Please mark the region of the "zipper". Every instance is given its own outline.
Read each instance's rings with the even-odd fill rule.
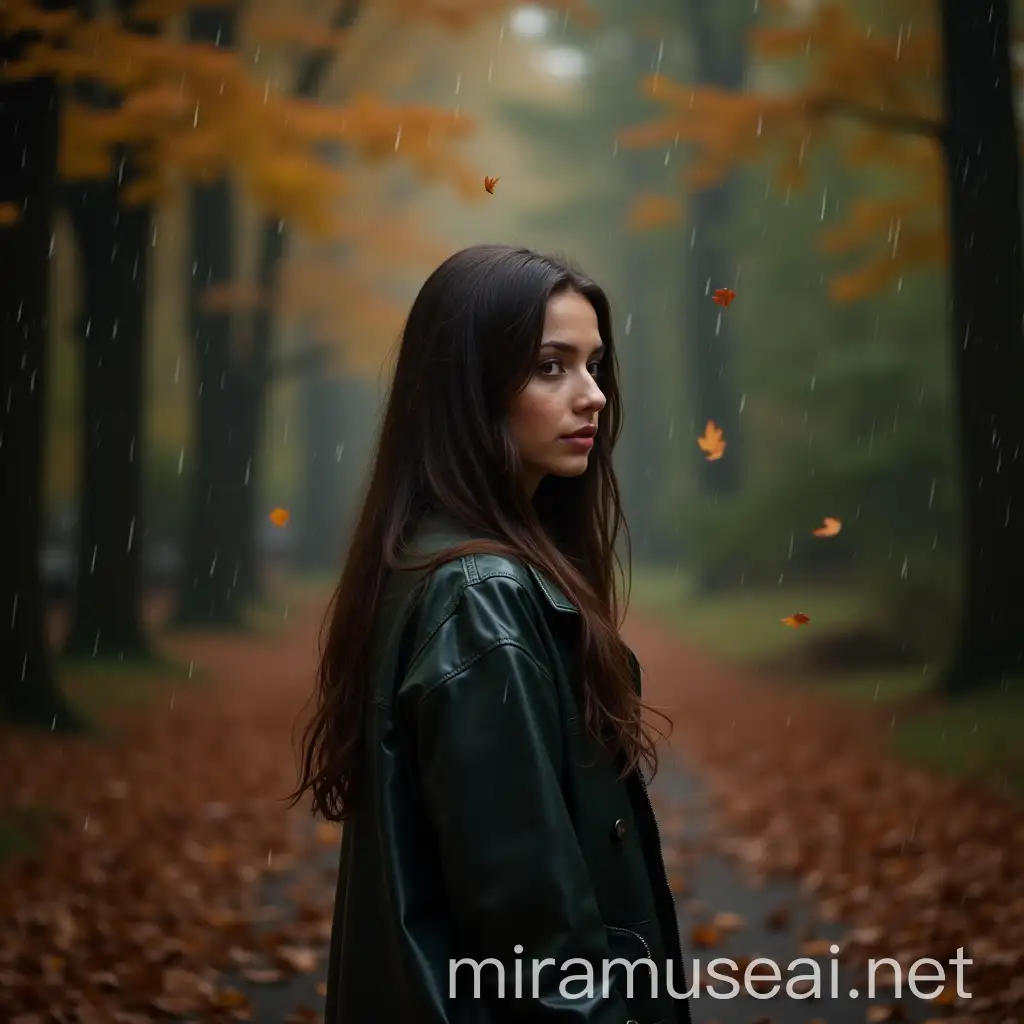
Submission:
[[[672,916],[678,947],[682,959],[682,943],[674,897],[664,864],[664,858],[660,830],[646,784],[641,770],[637,768],[637,774],[654,823],[655,831],[658,843],[659,855],[663,878],[672,906]]]
[[[606,925],[607,930],[628,934],[634,936],[642,945],[646,953],[647,959],[652,960],[651,950],[645,939],[638,933],[630,929],[618,926]]]

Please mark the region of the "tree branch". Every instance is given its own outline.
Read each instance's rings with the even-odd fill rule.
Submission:
[[[809,111],[815,115],[835,115],[848,117],[875,128],[907,135],[931,138],[941,141],[945,134],[946,127],[944,122],[912,114],[890,113],[882,110],[874,109],[839,100],[820,100],[809,104]]]
[[[303,98],[309,98],[316,95],[336,56],[335,49],[325,48],[310,54],[301,67],[297,76],[295,94]],[[335,31],[341,31],[353,27],[361,11],[362,0],[342,0],[330,23],[330,28]]]

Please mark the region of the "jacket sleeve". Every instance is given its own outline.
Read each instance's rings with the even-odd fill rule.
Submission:
[[[432,679],[422,690],[414,714],[417,765],[428,814],[437,838],[459,957],[475,960],[454,968],[459,1002],[473,999],[476,974],[483,1021],[626,1024],[630,1015],[614,974],[604,995],[604,963],[612,958],[586,864],[560,788],[562,739],[556,691],[527,591],[515,581],[490,579],[468,588],[451,624],[452,639],[445,643],[437,636],[417,668],[418,677]],[[452,961],[447,982],[452,995]]]

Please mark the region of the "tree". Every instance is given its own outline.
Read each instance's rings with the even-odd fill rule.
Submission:
[[[79,255],[80,296],[77,322],[83,371],[81,444],[75,596],[71,628],[64,646],[64,654],[97,657],[147,657],[150,652],[142,620],[142,539],[145,535],[141,470],[144,450],[145,370],[147,335],[148,264],[152,233],[152,205],[146,196],[139,202],[124,202],[122,192],[133,185],[139,175],[132,146],[120,145],[104,178],[71,180],[64,191]],[[79,101],[94,108],[116,109],[121,98],[98,82],[76,82]],[[137,0],[118,0],[117,15],[128,30],[154,36],[160,24],[132,19]],[[97,16],[93,0],[79,0],[78,12],[83,21]]]
[[[948,261],[951,308],[951,358],[956,370],[963,538],[963,591],[958,632],[942,685],[950,694],[994,682],[1021,668],[1024,646],[1024,603],[1020,599],[1015,567],[1024,564],[1024,521],[1011,511],[1024,497],[1024,462],[1015,455],[1024,445],[1024,406],[1019,399],[1019,382],[1024,379],[1024,273],[1021,254],[1019,148],[1014,112],[1008,0],[978,6],[967,0],[940,0],[938,26],[928,27],[928,7],[917,0],[905,0],[900,27],[891,33],[866,30],[840,2],[820,3],[810,16],[753,32],[753,45],[770,57],[810,56],[810,81],[787,95],[686,88],[654,75],[647,80],[647,92],[671,108],[666,119],[635,131],[634,141],[652,142],[680,138],[697,144],[700,158],[688,174],[692,185],[713,185],[735,162],[759,158],[770,141],[784,151],[778,179],[785,188],[803,183],[806,148],[851,121],[862,130],[848,139],[848,157],[866,165],[898,153],[909,154],[903,167],[927,184],[903,196],[856,204],[846,225],[822,238],[826,248],[854,250],[866,244],[874,250],[860,267],[833,278],[832,295],[839,301],[865,297],[918,265]],[[932,197],[945,199],[945,231],[937,235]],[[913,33],[906,27],[913,12]]]
[[[56,6],[44,11],[27,11],[11,6],[0,12],[0,56],[7,67],[0,80],[0,239],[0,357],[2,400],[0,407],[0,488],[3,494],[3,549],[0,559],[0,713],[6,719],[52,728],[77,728],[82,722],[68,705],[55,676],[48,649],[44,595],[40,575],[40,542],[44,521],[42,484],[47,358],[50,251],[58,192],[59,86],[53,74],[18,73],[22,60],[41,30],[66,18],[67,10]]]

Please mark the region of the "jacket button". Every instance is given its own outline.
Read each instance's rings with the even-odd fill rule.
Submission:
[[[628,832],[628,828],[625,821],[623,819],[619,819],[614,823],[613,830],[613,837],[620,842],[624,841]]]

